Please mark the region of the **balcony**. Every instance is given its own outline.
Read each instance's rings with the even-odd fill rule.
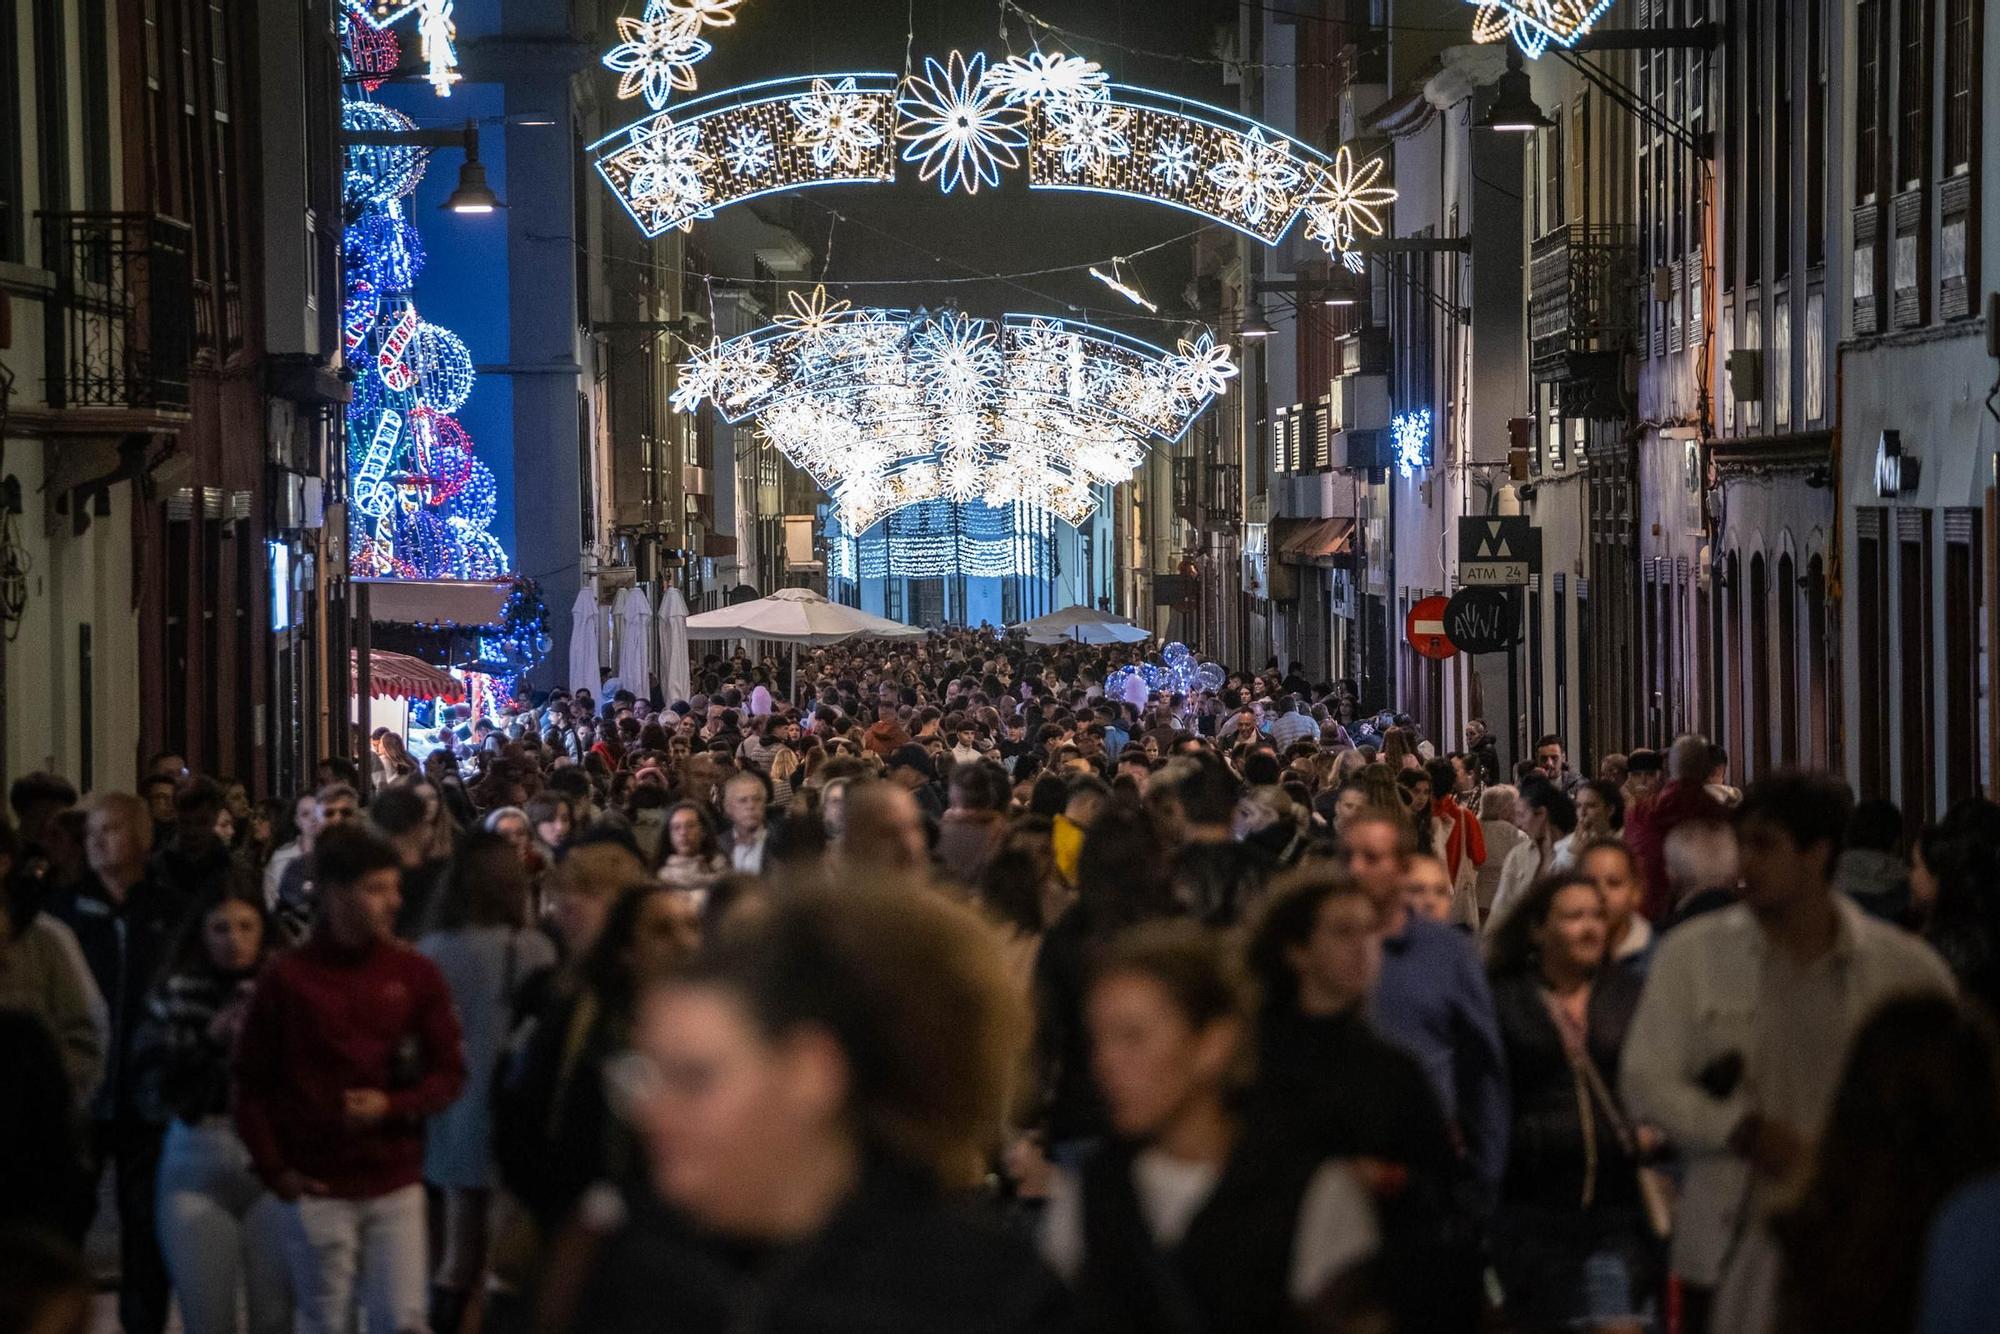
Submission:
[[[189,403],[189,362],[195,319],[190,263],[190,230],[185,224],[156,215],[132,213],[42,213],[44,261],[56,279],[46,309],[47,401],[51,408],[185,410]]]
[[[1624,358],[1633,349],[1637,326],[1637,247],[1634,229],[1629,226],[1570,224],[1555,229],[1534,241],[1531,252],[1529,317],[1532,373],[1537,382],[1556,384],[1564,415],[1615,419],[1627,415],[1623,392]]]

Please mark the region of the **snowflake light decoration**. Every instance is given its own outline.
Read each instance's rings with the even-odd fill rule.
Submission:
[[[1398,472],[1405,479],[1413,478],[1415,472],[1432,467],[1432,411],[1426,407],[1398,414],[1391,420],[1391,433]]]
[[[1610,7],[1614,0],[1468,0],[1476,9],[1472,34],[1475,42],[1492,43],[1511,38],[1528,59],[1539,58],[1551,43],[1567,48],[1588,32]]]
[[[1292,193],[1303,177],[1298,163],[1291,157],[1289,141],[1268,142],[1260,129],[1253,128],[1247,137],[1223,140],[1224,156],[1207,168],[1208,179],[1222,191],[1224,207],[1254,225],[1263,222],[1267,215],[1290,212],[1294,202]]]
[[[986,80],[986,55],[978,53],[969,60],[954,50],[945,66],[927,56],[924,75],[912,75],[905,83],[899,106],[902,121],[895,136],[904,143],[903,160],[920,164],[919,179],[938,182],[942,191],[976,193],[982,184],[997,187],[1002,169],[1019,166],[1018,150],[1027,148],[1026,113]]]
[[[1197,172],[1196,152],[1192,143],[1181,137],[1174,137],[1158,144],[1149,156],[1151,174],[1170,188],[1178,189],[1189,184]]]
[[[1315,174],[1313,188],[1305,203],[1308,238],[1322,242],[1329,250],[1337,253],[1352,252],[1358,232],[1377,238],[1384,232],[1380,212],[1397,198],[1394,190],[1376,184],[1387,166],[1381,156],[1357,163],[1349,147],[1341,146],[1331,167]]]
[[[746,124],[735,129],[727,136],[723,156],[733,176],[759,177],[771,168],[774,152],[769,132],[761,127]]]

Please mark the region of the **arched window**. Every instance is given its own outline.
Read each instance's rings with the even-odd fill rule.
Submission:
[[[1775,590],[1778,626],[1777,682],[1779,709],[1779,757],[1781,765],[1794,766],[1800,762],[1798,605],[1800,598],[1792,555],[1788,551],[1778,557]]]
[[[1760,778],[1772,768],[1772,699],[1770,627],[1770,592],[1766,561],[1761,551],[1751,557],[1748,596],[1749,649],[1750,669],[1748,753],[1743,758],[1743,773]]]

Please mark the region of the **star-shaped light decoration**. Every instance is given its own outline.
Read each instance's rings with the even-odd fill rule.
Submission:
[[[642,18],[619,17],[616,22],[620,42],[603,57],[603,65],[621,75],[616,95],[621,99],[642,96],[655,111],[664,106],[675,90],[692,91],[697,87],[693,66],[712,52],[713,46],[698,35],[704,23],[701,16],[676,7],[667,0],[649,0]]]
[[[822,170],[832,169],[857,170],[863,165],[867,151],[880,146],[884,139],[870,112],[870,102],[856,92],[856,79],[847,76],[836,83],[814,78],[810,92],[792,100],[787,106],[800,125],[793,135],[794,145],[811,148],[814,165]]]
[[[1082,58],[1037,50],[1026,56],[1016,56],[993,66],[987,77],[988,85],[1004,94],[1010,103],[1027,107],[1047,103],[1055,104],[1075,99],[1100,99],[1108,94],[1108,77],[1097,63]]]
[[[1150,155],[1150,174],[1170,188],[1181,189],[1191,183],[1198,165],[1196,148],[1186,138],[1177,135],[1157,143]]]
[[[936,181],[946,194],[961,189],[975,194],[982,185],[997,186],[1002,169],[1020,166],[1019,150],[1027,148],[1026,110],[1011,103],[1006,93],[987,82],[985,54],[977,53],[969,60],[954,50],[946,66],[927,56],[925,73],[907,78],[898,103],[902,118],[895,136],[904,143],[903,160],[920,164],[920,180]]]
[[[821,351],[827,338],[852,307],[847,300],[832,301],[823,285],[816,285],[810,296],[802,296],[796,289],[786,293],[790,313],[777,315],[775,324],[802,336],[803,351],[810,355]]]
[[[726,135],[723,158],[733,176],[754,178],[762,175],[771,168],[774,158],[774,149],[769,132],[758,126],[740,126]]]
[[[1358,163],[1348,146],[1341,146],[1331,167],[1315,173],[1313,188],[1305,200],[1306,236],[1321,243],[1329,253],[1343,257],[1354,251],[1357,234],[1379,237],[1384,231],[1381,212],[1399,197],[1393,188],[1377,184],[1387,164],[1380,155]]]
[[[1261,224],[1267,215],[1288,213],[1294,203],[1293,192],[1303,178],[1300,162],[1292,157],[1289,142],[1281,138],[1275,142],[1266,140],[1260,128],[1254,127],[1245,136],[1229,135],[1222,139],[1222,157],[1207,168],[1207,179],[1221,191],[1224,210],[1240,214],[1252,227]]]
[[[1512,39],[1528,59],[1539,58],[1551,43],[1564,47],[1573,46],[1610,7],[1614,0],[1467,0],[1476,7],[1472,35],[1476,42],[1491,43]]]

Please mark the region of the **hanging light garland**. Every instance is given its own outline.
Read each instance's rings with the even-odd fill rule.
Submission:
[[[809,297],[793,293],[789,313],[763,329],[698,349],[682,365],[672,403],[683,412],[711,403],[732,423],[754,418],[760,435],[826,489],[847,531],[863,531],[893,512],[927,501],[980,502],[995,508],[1033,502],[1076,524],[1095,509],[1094,486],[1128,480],[1153,440],[1176,441],[1237,373],[1228,348],[1204,331],[1171,353],[1106,329],[1024,315],[984,321],[954,311],[924,312],[851,307],[817,287]]]
[[[1040,51],[991,63],[984,53],[930,57],[906,78],[873,72],[781,79],[709,95],[660,111],[675,88],[691,89],[699,23],[675,15],[671,0],[651,0],[643,20],[620,19],[623,41],[605,61],[621,73],[620,95],[643,95],[658,113],[614,132],[591,147],[597,170],[648,237],[690,226],[716,209],[771,192],[819,185],[893,181],[899,159],[948,194],[997,187],[1008,171],[1026,170],[1031,189],[1097,192],[1150,200],[1204,216],[1274,246],[1304,217],[1308,236],[1349,269],[1360,267],[1357,239],[1382,234],[1384,210],[1396,200],[1380,157],[1358,162],[1346,147],[1332,157],[1271,127],[1230,111],[1147,89],[1112,84],[1095,61]]]

